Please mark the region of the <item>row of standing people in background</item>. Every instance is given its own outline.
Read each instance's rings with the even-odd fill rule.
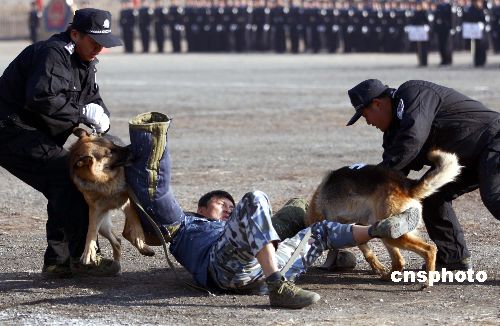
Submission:
[[[481,66],[486,62],[486,51],[491,46],[495,52],[500,52],[500,0],[486,4],[481,0],[474,0],[470,3],[460,0],[456,4],[445,0],[439,2],[415,1],[376,1],[367,2],[331,1],[275,1],[253,0],[171,1],[166,5],[164,1],[157,0],[153,7],[149,1],[143,1],[141,8],[135,9],[131,1],[123,1],[119,19],[126,53],[133,53],[135,35],[141,36],[142,52],[149,52],[153,36],[158,52],[164,52],[166,41],[171,42],[171,52],[226,52],[273,51],[278,53],[321,52],[383,52],[396,53],[417,51],[420,65],[426,66],[428,51],[439,50],[442,65],[452,64],[452,51],[474,48],[474,65]],[[475,22],[482,26],[482,37],[471,42],[462,35],[463,22]],[[407,34],[407,27],[424,26],[428,34],[428,41],[411,42]],[[36,17],[30,17],[30,31],[33,36],[37,27]]]
[[[145,0],[140,8],[134,9],[130,1],[122,1],[120,21],[126,52],[134,52],[134,37],[138,28],[143,52],[149,52],[153,36],[159,53],[164,51],[166,39],[170,39],[172,52],[224,52],[273,51],[278,53],[321,52],[394,52],[419,51],[419,64],[426,65],[428,50],[440,50],[442,65],[452,64],[452,51],[469,49],[471,41],[462,38],[462,22],[481,22],[484,33],[482,39],[473,41],[476,65],[484,65],[486,58],[486,50],[491,44],[495,52],[500,51],[500,0],[485,7],[482,0],[475,0],[471,3],[461,1],[454,3],[444,0],[440,2],[414,1],[353,2],[345,1],[271,1],[257,0],[251,1],[239,0],[191,1],[180,2],[172,1],[167,5],[162,1],[156,1],[154,6]],[[409,25],[425,25],[429,32],[429,40],[418,44],[409,40],[405,28]],[[184,39],[186,46],[182,46]]]

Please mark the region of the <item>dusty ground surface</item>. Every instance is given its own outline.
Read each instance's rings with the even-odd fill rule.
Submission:
[[[102,55],[98,75],[103,97],[112,112],[112,133],[127,141],[127,120],[136,114],[147,111],[162,111],[174,118],[169,138],[174,163],[173,182],[177,196],[185,209],[193,209],[199,196],[209,190],[223,187],[239,198],[248,190],[258,189],[267,193],[276,209],[292,196],[309,197],[326,170],[357,162],[377,163],[381,156],[381,133],[362,123],[349,128],[344,125],[352,113],[345,90],[364,79],[375,77],[395,87],[407,79],[426,79],[451,86],[480,100],[492,108],[500,109],[500,57],[490,56],[488,66],[482,69],[472,69],[470,54],[464,53],[455,55],[455,66],[447,68],[437,68],[438,57],[430,56],[430,68],[417,69],[415,55],[303,55],[299,56],[251,55],[122,55],[119,49]],[[225,295],[209,297],[185,288],[166,266],[160,247],[156,248],[157,255],[151,259],[140,256],[130,244],[125,242],[121,277],[56,280],[45,280],[40,277],[45,242],[46,200],[40,195],[0,168],[0,325],[173,324],[251,324],[255,325],[324,324],[500,324],[500,256],[499,251],[500,225],[482,205],[477,191],[464,196],[455,203],[475,264],[475,270],[487,272],[488,280],[483,283],[438,284],[427,291],[419,291],[419,285],[383,282],[372,274],[356,248],[358,267],[351,273],[335,273],[314,269],[299,281],[302,287],[319,292],[323,298],[315,306],[299,311],[269,309],[267,297]],[[25,44],[1,43],[0,48],[0,72]],[[417,269],[422,263],[421,258],[405,252],[409,269]],[[375,242],[383,262],[389,263],[388,254]],[[118,212],[114,218],[116,229],[122,227],[122,215]],[[110,254],[110,244],[100,241],[105,253]],[[181,277],[188,282],[190,276],[178,266]]]

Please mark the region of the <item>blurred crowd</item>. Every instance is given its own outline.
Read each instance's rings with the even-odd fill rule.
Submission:
[[[487,49],[500,52],[500,0],[489,2],[482,0],[370,0],[366,1],[336,0],[198,0],[142,1],[122,0],[119,21],[125,52],[149,52],[153,50],[159,52],[256,52],[261,51],[281,53],[325,53],[379,52],[396,53],[417,51],[420,65],[426,65],[428,51],[440,51],[442,65],[451,64],[453,50],[473,50],[475,65],[482,66],[486,60]],[[467,22],[477,24],[480,35],[472,40],[463,36],[463,24]],[[408,33],[409,26],[421,26],[426,34],[421,43],[410,39]],[[140,39],[140,50],[135,43],[136,39]]]

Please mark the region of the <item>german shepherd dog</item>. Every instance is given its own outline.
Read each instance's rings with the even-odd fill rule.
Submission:
[[[395,170],[378,166],[368,165],[358,169],[345,167],[327,173],[313,195],[305,221],[307,225],[326,219],[343,223],[354,223],[364,225],[369,225],[395,214],[401,213],[410,208],[417,209],[421,219],[422,208],[421,201],[435,192],[442,186],[449,182],[453,181],[460,172],[461,167],[458,163],[456,155],[438,150],[433,150],[428,153],[428,159],[433,163],[434,167],[418,180],[409,179],[399,172]],[[435,246],[427,243],[414,232],[410,232],[396,239],[381,239],[389,252],[392,262],[392,269],[389,273],[380,262],[367,243],[358,246],[372,269],[381,275],[383,279],[389,279],[392,271],[403,271],[405,262],[398,249],[403,249],[413,251],[425,259],[428,273],[435,270],[435,263],[437,250]]]
[[[124,229],[122,235],[136,247],[142,255],[153,256],[155,252],[144,243],[145,236],[138,216],[129,199],[123,166],[129,162],[131,157],[128,147],[118,145],[119,139],[112,136],[103,136],[91,135],[85,130],[77,127],[72,133],[79,138],[71,147],[69,153],[70,173],[72,181],[83,195],[89,207],[89,222],[85,248],[81,258],[82,264],[89,264],[96,261],[97,239],[97,232],[110,241],[113,252],[113,259],[119,263],[121,254],[121,241],[113,231],[109,211],[115,209],[122,209],[126,218]]]

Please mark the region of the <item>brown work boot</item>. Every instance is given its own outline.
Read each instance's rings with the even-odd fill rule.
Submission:
[[[320,299],[320,295],[314,292],[301,289],[293,283],[282,277],[280,280],[271,282],[266,281],[269,291],[270,306],[274,307],[296,309],[300,309],[312,305]]]

